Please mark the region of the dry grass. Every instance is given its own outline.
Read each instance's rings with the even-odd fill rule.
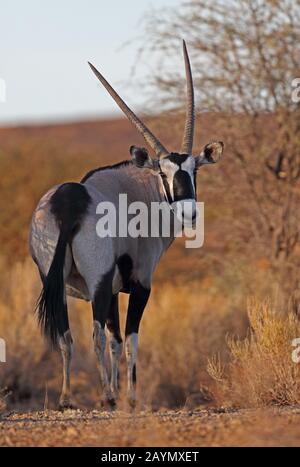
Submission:
[[[202,395],[208,393],[205,389],[210,380],[206,371],[207,358],[216,350],[225,353],[225,336],[227,332],[241,333],[244,328],[243,318],[230,305],[228,300],[221,300],[217,285],[212,282],[202,282],[179,286],[170,283],[156,284],[141,325],[138,367],[138,385],[141,403],[153,408],[168,407],[182,407],[189,396],[195,394]],[[55,407],[60,389],[61,365],[59,354],[49,349],[40,334],[34,314],[35,303],[41,286],[35,266],[29,258],[23,263],[18,263],[9,270],[2,271],[2,298],[0,302],[0,328],[7,345],[7,363],[0,366],[0,386],[7,386],[12,393],[9,399],[11,405],[27,404],[31,407],[43,408],[46,386],[48,395],[49,407]],[[93,407],[99,399],[99,388],[92,342],[92,314],[90,304],[71,299],[69,303],[70,323],[75,345],[75,351],[72,375],[75,400],[83,407]],[[121,295],[121,322],[123,330],[126,316],[127,296]],[[123,383],[125,376],[125,363],[124,356],[121,363]]]
[[[7,406],[6,405],[4,393],[6,392],[3,390],[2,390],[0,392],[0,414],[5,411]]]
[[[36,325],[33,311],[35,302],[38,292],[38,285],[36,279],[36,274],[29,259],[22,264],[20,263],[15,264],[6,274],[2,274],[2,282],[1,286],[2,292],[0,302],[0,322],[1,336],[6,340],[7,358],[7,362],[0,367],[1,375],[1,382],[0,386],[7,386],[12,392],[13,400],[21,399],[25,399],[35,394],[39,379],[39,375],[46,357],[46,349]]]
[[[153,297],[143,319],[141,331],[141,345],[140,366],[142,374],[141,383],[142,392],[147,395],[147,402],[155,406],[178,407],[184,404],[187,398],[192,394],[202,394],[209,382],[206,370],[207,359],[214,351],[218,350],[223,354],[225,350],[225,338],[226,332],[243,333],[243,322],[227,300],[223,299],[211,283],[208,290],[207,281],[177,286],[165,284],[161,289],[157,284],[153,291]]]
[[[270,304],[252,300],[248,307],[248,334],[246,317],[238,303],[243,301],[236,291],[226,297],[223,293],[224,286],[231,279],[224,274],[223,280],[207,278],[187,284],[155,283],[152,295],[142,320],[138,366],[138,388],[142,406],[157,409],[163,407],[174,408],[183,407],[187,400],[199,405],[209,403],[215,397],[215,403],[248,407],[275,404],[286,405],[300,402],[298,365],[291,361],[292,339],[300,335],[300,324],[296,315],[280,313],[272,308]],[[41,409],[44,404],[46,386],[49,408],[55,407],[59,395],[61,380],[61,365],[59,353],[50,351],[39,332],[34,314],[35,302],[40,290],[40,282],[34,265],[29,258],[23,263],[17,263],[9,270],[2,270],[0,313],[0,330],[7,343],[7,363],[0,366],[0,387],[7,387],[11,392],[8,402],[12,406],[25,405]],[[99,399],[99,388],[92,342],[92,315],[90,305],[72,298],[69,302],[71,328],[75,343],[75,352],[72,375],[75,401],[83,407],[95,407]],[[123,330],[126,314],[127,296],[121,295],[121,322]],[[125,376],[124,356],[121,363],[123,384]],[[241,338],[227,337],[234,335]]]
[[[300,325],[298,317],[292,313],[281,313],[269,302],[260,302],[251,299],[248,306],[248,315],[250,326],[248,335],[244,340],[234,339],[228,336],[227,341],[230,354],[228,365],[224,365],[219,357],[215,357],[208,362],[208,372],[216,382],[219,393],[227,403],[251,407],[256,406],[262,406],[274,404],[279,405],[291,405],[300,403],[300,366],[292,361],[292,340],[300,336]]]

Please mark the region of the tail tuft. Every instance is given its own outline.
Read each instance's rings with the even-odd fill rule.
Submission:
[[[48,273],[43,282],[43,288],[37,302],[36,309],[39,323],[43,333],[48,338],[54,347],[57,347],[58,337],[61,334],[65,331],[64,327],[65,317],[67,313],[65,299],[64,274],[64,266],[67,242],[65,236],[61,231],[57,244],[53,260]]]

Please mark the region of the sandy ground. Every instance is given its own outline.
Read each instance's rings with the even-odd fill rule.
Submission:
[[[300,407],[290,407],[288,408],[272,408],[261,410],[256,409],[250,410],[214,409],[187,411],[170,411],[153,413],[143,412],[132,414],[124,412],[112,412],[69,410],[62,413],[57,411],[12,413],[3,414],[0,420],[0,446],[140,446],[144,447],[153,446],[300,446]]]

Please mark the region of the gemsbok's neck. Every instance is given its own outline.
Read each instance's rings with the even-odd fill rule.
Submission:
[[[163,251],[167,249],[174,239],[174,222],[173,213],[166,199],[162,182],[160,177],[152,172],[148,169],[142,169],[135,167],[131,161],[125,161],[115,165],[104,167],[91,171],[83,178],[81,182],[96,189],[104,200],[113,202],[117,211],[125,209],[123,202],[120,204],[120,195],[126,195],[127,210],[132,203],[141,202],[147,207],[147,227],[149,231],[154,226],[149,235],[153,240],[153,231],[155,231],[154,237],[160,239]],[[159,216],[156,210],[160,210]]]

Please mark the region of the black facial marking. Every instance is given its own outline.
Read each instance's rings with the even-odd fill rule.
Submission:
[[[184,154],[172,153],[168,156],[168,158],[171,162],[177,164],[181,169],[181,164],[186,161],[186,160],[189,156],[188,154]]]
[[[133,266],[133,262],[131,257],[127,254],[124,254],[118,258],[116,263],[117,263],[118,268],[121,275],[122,281],[123,286],[122,291],[123,292],[129,293],[130,289],[130,283]]]
[[[61,185],[52,196],[50,201],[51,211],[54,215],[60,229],[66,229],[73,234],[77,231],[80,225],[80,222],[88,210],[91,199],[85,187],[78,183],[66,183]]]
[[[171,162],[177,165],[179,169],[174,175],[173,184],[173,200],[172,198],[167,176],[160,169],[160,175],[162,179],[167,199],[170,205],[173,202],[178,201],[184,199],[195,199],[195,193],[191,179],[190,175],[186,171],[181,169],[181,165],[189,158],[188,154],[171,153],[167,158]]]
[[[173,185],[174,197],[174,201],[178,201],[186,199],[194,199],[195,196],[193,187],[190,175],[185,171],[183,170],[179,170],[174,174]]]

